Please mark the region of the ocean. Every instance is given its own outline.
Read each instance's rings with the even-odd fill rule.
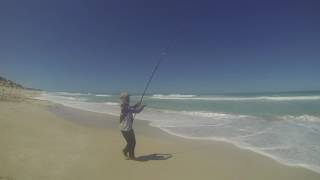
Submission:
[[[148,107],[142,113],[137,115],[136,118],[149,121],[151,126],[157,127],[170,134],[184,138],[203,140],[222,141],[234,144],[240,148],[247,149],[264,155],[274,159],[284,164],[292,166],[300,166],[320,173],[320,91],[314,91],[310,92],[292,92],[270,93],[255,93],[211,94],[202,95],[192,94],[159,94],[149,95],[145,97],[144,102]],[[83,110],[108,114],[119,116],[120,111],[119,104],[118,95],[107,94],[103,94],[56,92],[44,92],[35,99],[47,100],[67,106]],[[131,96],[132,103],[139,101],[140,96]]]

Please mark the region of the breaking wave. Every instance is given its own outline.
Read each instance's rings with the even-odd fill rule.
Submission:
[[[160,99],[173,98],[190,98],[198,96],[196,95],[190,95],[176,94],[164,95],[160,94],[156,94],[151,97]]]
[[[312,100],[320,100],[320,96],[268,96],[248,97],[232,97],[216,96],[212,96],[204,97],[206,96],[186,95],[154,95],[150,98],[156,99],[171,100],[194,100],[213,101],[293,101]]]
[[[102,94],[98,94],[94,96],[98,97],[110,97],[112,95]]]
[[[320,122],[320,117],[313,116],[309,115],[305,115],[297,116],[288,115],[280,117],[280,118],[284,120],[299,121],[315,122]]]

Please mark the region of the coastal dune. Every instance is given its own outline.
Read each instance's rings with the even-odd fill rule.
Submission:
[[[249,151],[239,149],[229,144],[218,142],[198,141],[183,139],[171,136],[162,132],[158,129],[150,127],[145,121],[136,121],[135,127],[137,138],[137,146],[136,151],[137,161],[126,160],[120,152],[125,143],[117,127],[118,118],[102,114],[81,111],[42,101],[29,100],[21,102],[0,102],[0,140],[1,144],[0,153],[0,179],[42,180],[47,179],[75,179],[79,180],[96,179],[204,179],[302,179],[320,179],[320,174],[298,167],[291,167],[283,165],[271,159]]]

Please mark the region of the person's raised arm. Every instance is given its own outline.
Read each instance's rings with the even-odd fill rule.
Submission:
[[[129,111],[131,111],[133,113],[139,113],[143,110],[146,105],[142,105],[139,103],[137,103],[137,104],[133,106],[129,106]]]

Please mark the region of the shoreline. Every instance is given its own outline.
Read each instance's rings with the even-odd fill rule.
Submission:
[[[139,119],[138,117],[136,122],[134,123],[138,123],[138,127],[148,126],[144,128],[150,128],[157,132],[155,137],[161,136],[161,138],[173,138],[176,140],[183,140],[192,141],[192,143],[200,143],[205,142],[205,144],[209,143],[220,143],[233,146],[235,148],[257,154],[257,155],[262,156],[268,158],[272,160],[276,163],[286,166],[296,168],[302,168],[311,171],[320,175],[320,172],[303,164],[300,165],[290,164],[287,163],[278,158],[263,152],[258,151],[252,148],[247,147],[243,147],[232,142],[226,140],[222,140],[211,138],[206,139],[202,138],[190,137],[178,135],[155,126],[150,125],[151,121]],[[75,113],[98,115],[104,116],[108,117],[112,119],[117,119],[118,117],[104,113],[93,112],[65,106],[60,104],[56,104],[56,109],[50,109],[48,110],[62,117],[66,117],[66,112],[72,113],[65,119],[72,119],[72,115],[74,117]],[[110,126],[101,127],[93,122],[91,122],[91,126],[97,128],[110,128]],[[83,124],[83,120],[78,119],[72,122],[79,123],[85,125],[89,125],[87,124]],[[112,125],[112,130],[118,128],[118,121]],[[145,130],[147,129],[143,129],[142,135],[146,135]],[[149,135],[154,133],[147,132],[148,136]],[[58,106],[61,110],[56,111]],[[104,119],[104,121],[99,123],[106,123]],[[89,123],[89,121],[85,122]]]
[[[179,135],[151,125],[151,121],[145,120],[144,120],[137,118],[138,121],[135,121],[135,123],[139,123],[137,127],[144,126],[146,126],[153,129],[153,131],[158,131],[156,136],[169,137],[173,137],[179,139],[191,140],[192,141],[197,142],[197,141],[201,142],[206,142],[224,143],[233,146],[238,149],[248,151],[271,159],[277,163],[290,167],[304,168],[305,169],[311,171],[320,175],[320,172],[314,169],[314,168],[304,164],[292,164],[285,162],[282,160],[269,154],[262,152],[264,151],[259,151],[253,148],[248,147],[244,147],[234,142],[229,141],[220,139],[222,140],[211,138],[204,138],[190,137]],[[74,118],[75,114],[79,113],[83,114],[83,115],[87,113],[90,114],[100,114],[98,115],[109,117],[109,119],[116,119],[119,117],[105,113],[93,112],[75,108],[62,105],[57,103],[52,103],[57,105],[55,106],[61,109],[58,111],[54,111],[58,109],[50,109],[48,110],[61,116],[64,117],[66,112],[70,112],[66,119],[70,119],[69,120]],[[90,125],[96,128],[107,128],[110,126],[100,126],[89,121],[83,120],[78,120],[84,117],[79,117],[75,120],[73,120],[73,122],[78,123],[85,125]],[[118,122],[117,122],[112,125],[114,131],[118,126]],[[147,135],[152,135],[153,133],[148,132]],[[99,124],[104,123],[106,122],[102,120]],[[53,102],[47,101],[51,103]],[[142,131],[143,132],[146,130]]]
[[[320,178],[320,174],[304,168],[283,165],[272,159],[251,151],[241,149],[231,144],[225,142],[203,141],[197,141],[189,139],[185,139],[170,135],[157,128],[149,126],[147,121],[136,121],[134,128],[136,132],[137,142],[136,152],[138,161],[126,161],[121,153],[121,149],[124,145],[124,141],[118,128],[119,118],[103,114],[83,111],[44,101],[31,100],[23,102],[0,102],[0,141],[4,144],[0,151],[0,177],[10,179],[36,180],[51,179],[129,179],[181,179],[185,180],[192,179],[245,179],[249,180],[266,179],[291,179],[295,180],[306,179],[315,180]]]

